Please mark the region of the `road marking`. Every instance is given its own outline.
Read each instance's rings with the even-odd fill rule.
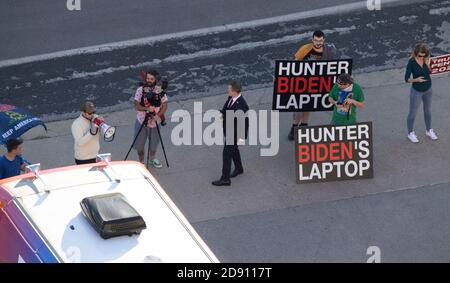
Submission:
[[[77,55],[98,53],[136,46],[148,45],[153,43],[172,39],[176,39],[210,34],[255,27],[284,22],[288,22],[297,20],[329,15],[366,9],[367,1],[360,1],[351,3],[338,5],[330,7],[301,12],[294,13],[286,15],[267,18],[237,23],[223,25],[212,27],[155,36],[123,41],[85,47],[67,50],[44,54],[6,60],[0,61],[0,68],[39,61]],[[406,1],[404,0],[384,0],[383,4]]]
[[[105,74],[109,74],[120,71],[125,71],[131,69],[141,69],[147,67],[154,67],[163,63],[169,63],[208,57],[221,55],[255,48],[265,46],[280,44],[295,41],[299,41],[310,37],[311,36],[310,32],[286,36],[275,39],[271,39],[264,41],[240,43],[226,48],[214,48],[206,50],[201,50],[193,53],[172,55],[162,59],[153,59],[152,61],[142,62],[136,64],[124,65],[116,67],[111,67],[89,72],[76,72],[69,76],[65,77],[58,77],[45,80],[45,84],[49,84],[64,81],[89,77],[100,76]],[[338,32],[346,33],[357,28],[353,25],[349,27],[329,29],[324,30],[324,33],[328,35]]]
[[[442,8],[434,9],[430,9],[429,12],[430,15],[444,15],[442,14],[447,15],[449,12],[450,14],[450,7],[440,7]]]

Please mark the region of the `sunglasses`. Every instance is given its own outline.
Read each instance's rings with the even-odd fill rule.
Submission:
[[[427,56],[425,55],[417,55],[418,58],[425,58]]]
[[[96,111],[94,111],[90,113],[86,113],[89,115],[92,115],[96,113]]]

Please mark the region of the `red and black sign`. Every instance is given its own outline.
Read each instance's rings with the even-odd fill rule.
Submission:
[[[450,72],[450,54],[446,54],[448,55],[444,55],[430,58],[430,74],[432,75]]]
[[[286,60],[276,60],[274,88],[273,95],[273,105],[272,109],[284,112],[301,112],[324,111],[330,111],[333,109],[327,98],[331,89],[336,82],[338,75],[344,73],[352,74],[352,59],[343,59],[341,60],[326,60],[308,61]]]
[[[373,178],[372,134],[372,122],[366,122],[349,125],[337,126],[323,126],[301,127],[296,128],[295,134],[296,146],[296,169],[297,183],[321,182],[367,178]]]

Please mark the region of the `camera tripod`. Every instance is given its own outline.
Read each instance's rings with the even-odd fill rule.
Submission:
[[[148,124],[148,120],[155,114],[148,112],[146,112],[146,114],[145,118],[138,131],[128,151],[124,160],[125,161],[128,157],[140,133],[144,127]],[[155,122],[157,130],[164,156],[167,167],[169,167],[169,165],[162,138],[160,132],[159,124],[156,120]],[[147,161],[146,165],[148,169],[149,163],[150,149],[151,139],[151,135],[150,133],[149,138],[147,153]]]

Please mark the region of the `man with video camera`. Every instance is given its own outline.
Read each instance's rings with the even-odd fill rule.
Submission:
[[[156,152],[160,139],[158,132],[158,128],[156,123],[161,123],[168,108],[167,104],[168,100],[166,93],[168,82],[163,80],[161,85],[158,84],[158,72],[154,70],[151,70],[145,73],[145,81],[136,91],[134,98],[134,106],[137,111],[137,118],[135,124],[135,130],[134,134],[135,140],[133,147],[137,151],[140,163],[144,163],[145,152],[144,151],[147,139],[149,140],[149,154],[150,164],[156,168],[161,168],[162,166],[161,162],[155,158]]]

